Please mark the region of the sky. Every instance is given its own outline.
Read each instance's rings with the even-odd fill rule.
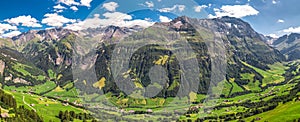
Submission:
[[[0,6],[0,37],[4,38],[16,36],[23,32],[31,30],[41,30],[53,28],[64,28],[74,30],[80,30],[88,28],[94,28],[112,25],[124,27],[130,27],[136,25],[147,27],[156,22],[168,22],[179,16],[186,16],[196,18],[215,18],[225,16],[229,16],[239,18],[249,23],[256,31],[265,35],[276,37],[291,33],[300,33],[300,13],[298,13],[300,9],[299,0],[2,0]]]

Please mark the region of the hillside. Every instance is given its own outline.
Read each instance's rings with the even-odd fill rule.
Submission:
[[[49,115],[44,116],[45,120],[59,120],[70,113],[65,110],[74,111],[78,114],[92,114],[97,118],[112,120],[123,120],[130,121],[142,119],[149,115],[146,120],[158,121],[167,120],[178,120],[182,121],[193,120],[210,120],[225,121],[243,119],[269,111],[285,105],[285,103],[295,102],[298,96],[299,80],[299,61],[287,62],[283,54],[288,55],[288,61],[295,58],[279,46],[270,47],[266,42],[267,38],[258,33],[247,23],[240,19],[229,17],[225,17],[213,19],[196,19],[183,16],[175,19],[170,22],[157,23],[150,27],[144,28],[137,26],[131,28],[111,26],[80,31],[72,31],[61,28],[37,31],[30,31],[9,39],[3,39],[0,51],[0,74],[2,89],[16,98],[18,104],[24,105],[31,104],[39,104],[26,108],[36,110],[39,115],[44,115],[46,106],[53,106]],[[280,45],[284,43],[296,44],[296,41],[286,41],[289,37],[283,37],[273,42],[273,45]],[[203,107],[204,101],[214,97],[218,98],[210,108]],[[225,75],[215,77],[215,72]],[[147,98],[134,98],[137,96],[147,96]],[[147,91],[151,91],[156,96],[152,96]],[[212,90],[218,91],[207,95]],[[189,47],[181,46],[188,43]],[[88,120],[94,119],[87,115]],[[157,73],[157,77],[150,74]],[[75,115],[72,119],[79,119]],[[152,70],[156,67],[160,70]],[[197,65],[188,65],[193,63]]]

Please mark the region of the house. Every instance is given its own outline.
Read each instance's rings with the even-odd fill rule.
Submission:
[[[261,119],[262,118],[258,117],[254,120],[258,121],[261,120]]]
[[[1,118],[5,118],[9,117],[9,114],[7,113],[1,113]]]
[[[70,104],[66,103],[63,103],[63,106],[68,106]]]

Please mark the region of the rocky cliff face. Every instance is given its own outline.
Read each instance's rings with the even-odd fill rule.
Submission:
[[[272,43],[272,46],[277,49],[283,54],[286,56],[289,61],[294,60],[300,59],[300,34],[295,33],[291,33],[293,34],[285,35],[279,38]]]
[[[26,44],[35,41],[33,42],[44,41],[59,40],[65,37],[65,36],[70,34],[74,34],[76,32],[71,31],[61,28],[53,28],[55,29],[41,30],[31,30],[25,33],[24,33],[12,38],[13,41],[15,42],[16,46],[22,49],[22,47],[26,46]]]
[[[290,61],[300,59],[300,34],[294,33],[292,33],[288,35],[285,35],[279,38],[272,43],[272,46],[274,46],[274,48],[278,49],[281,53],[285,55],[287,59],[288,60]]]

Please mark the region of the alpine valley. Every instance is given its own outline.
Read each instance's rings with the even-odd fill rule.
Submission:
[[[147,28],[136,26],[130,28],[113,26],[75,31],[59,28],[44,30],[32,30],[11,38],[0,39],[0,76],[1,88],[0,92],[1,120],[6,121],[41,121],[52,122],[61,121],[65,122],[72,121],[88,121],[92,122],[101,121],[178,121],[186,122],[199,121],[299,121],[300,115],[300,34],[293,33],[276,39],[271,37],[267,37],[257,32],[247,23],[240,19],[229,17],[210,19],[196,19],[183,16],[175,19],[170,22],[156,23],[152,26]],[[133,96],[147,96],[146,91],[158,91],[156,96],[145,98],[133,98],[120,89],[114,76],[112,66],[116,62],[130,58],[128,70],[120,72],[124,79],[129,78],[132,83],[122,87],[130,89],[137,89]],[[188,70],[199,69],[200,74],[196,74],[198,81],[189,81],[197,84],[197,90],[188,91],[193,84],[182,85],[182,75],[185,75],[181,66],[181,61],[188,61],[196,58],[198,68],[192,68]],[[180,51],[180,46],[169,49],[159,45],[172,44],[181,40],[187,41],[194,53],[191,57],[183,56],[180,60],[174,52],[185,53]],[[153,44],[141,47],[131,55],[120,55],[115,59],[113,51],[120,50],[127,52],[132,51],[119,43],[133,45],[137,44],[131,40],[151,40]],[[216,62],[215,57],[224,57],[225,61],[217,63],[223,64],[225,74],[221,83],[211,84],[215,70],[223,70],[212,67]],[[150,82],[154,79],[150,75],[154,66],[159,66],[165,70],[166,82],[162,84]],[[214,102],[214,106],[208,107],[203,104],[209,97],[218,97]],[[207,40],[216,40],[215,48],[222,51],[210,51]],[[188,92],[186,97],[181,95],[180,99],[175,99],[179,92]],[[220,95],[209,92],[222,87]],[[81,66],[79,70],[74,71],[74,66]],[[95,77],[93,78],[90,72],[94,72]],[[104,99],[109,102],[100,102]],[[90,104],[99,102],[99,104]]]

